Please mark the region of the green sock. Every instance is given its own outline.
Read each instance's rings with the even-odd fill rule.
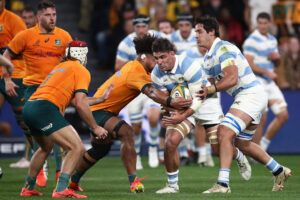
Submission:
[[[36,181],[36,177],[32,177],[28,175],[27,175],[25,179],[25,188],[30,189],[28,190],[33,190],[35,186]]]
[[[79,182],[81,178],[84,174],[84,172],[78,171],[76,171],[71,177],[71,181],[75,183],[79,183]]]
[[[70,179],[70,175],[65,173],[61,173],[58,179],[57,185],[56,187],[56,191],[59,192],[63,191],[64,190],[68,187],[69,179]]]
[[[62,158],[62,153],[59,145],[55,144],[54,144],[53,148],[53,152],[55,161],[56,171],[60,171],[61,170]]]

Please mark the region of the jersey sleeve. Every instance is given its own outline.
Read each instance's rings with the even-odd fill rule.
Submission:
[[[116,59],[120,60],[124,62],[127,62],[131,60],[134,60],[136,56],[133,43],[132,42],[129,36],[128,36],[122,40],[118,46],[116,55]]]
[[[253,40],[249,38],[250,39],[246,39],[243,45],[243,54],[245,55],[249,55],[255,57],[253,56],[257,55],[257,51],[258,52],[254,45],[255,41],[253,41]]]
[[[152,84],[155,88],[160,89],[161,89],[165,88],[163,83],[162,82],[160,78],[160,73],[158,67],[156,66],[152,71],[151,76]]]
[[[145,72],[139,72],[135,71],[137,72],[132,72],[128,74],[127,81],[127,86],[134,89],[141,91],[142,91],[143,87],[148,84],[151,83],[151,79],[150,75]]]
[[[78,92],[82,92],[88,94],[88,90],[91,79],[91,76],[87,69],[86,69],[82,67],[81,66],[80,70],[76,70],[75,73],[75,93]]]
[[[21,54],[24,50],[26,45],[27,33],[26,35],[27,31],[25,30],[20,32],[9,42],[8,47],[13,54],[17,55]]]
[[[232,51],[229,47],[225,46],[224,46],[220,48],[217,54],[218,54],[217,57],[218,55],[220,66],[221,66],[221,70],[222,70],[227,67],[230,66],[235,65],[235,60],[237,55],[236,52]]]

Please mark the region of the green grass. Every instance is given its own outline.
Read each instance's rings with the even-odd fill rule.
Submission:
[[[267,199],[274,200],[279,199],[300,200],[300,156],[274,156],[278,161],[290,167],[293,171],[293,176],[288,180],[284,191],[275,193],[270,191],[273,184],[271,175],[263,166],[259,164],[252,166],[252,177],[250,181],[243,181],[239,175],[237,169],[235,162],[233,162],[231,177],[231,194],[207,195],[200,194],[201,192],[211,187],[216,180],[218,173],[218,167],[210,168],[202,168],[195,165],[186,166],[180,169],[180,193],[176,194],[159,195],[155,194],[156,190],[164,186],[166,182],[166,177],[163,165],[156,169],[150,169],[147,165],[147,160],[143,157],[144,170],[137,172],[140,177],[147,177],[143,182],[145,186],[145,193],[139,194],[131,194],[129,191],[129,186],[126,174],[120,159],[117,157],[112,157],[106,158],[93,167],[82,179],[81,185],[85,190],[84,194],[88,195],[90,199],[167,199],[173,200],[208,199],[231,199],[254,200],[259,199],[263,200]],[[10,163],[16,161],[16,159],[0,159],[0,165],[5,173],[0,180],[0,199],[6,200],[25,199],[50,199],[52,191],[55,187],[54,178],[54,170],[53,162],[51,162],[48,185],[46,188],[37,188],[44,193],[44,197],[24,198],[19,197],[20,188],[23,186],[26,169],[12,169],[8,167]]]

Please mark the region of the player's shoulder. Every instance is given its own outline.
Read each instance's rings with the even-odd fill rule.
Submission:
[[[55,33],[59,35],[60,36],[67,37],[71,37],[69,32],[59,27],[55,27]]]
[[[3,11],[5,16],[10,20],[18,20],[23,21],[22,18],[13,12],[5,9],[4,11]]]

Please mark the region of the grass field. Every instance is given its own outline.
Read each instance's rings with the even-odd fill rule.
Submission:
[[[139,194],[131,194],[129,191],[129,186],[126,174],[120,159],[117,157],[112,157],[106,158],[100,162],[87,173],[82,180],[81,185],[85,190],[84,194],[88,195],[90,199],[125,199],[129,200],[134,199],[168,199],[173,200],[208,199],[232,199],[253,200],[260,199],[281,200],[285,199],[292,200],[300,200],[300,156],[274,156],[278,161],[290,167],[293,171],[293,175],[286,184],[285,190],[277,193],[271,192],[273,183],[271,174],[263,166],[259,164],[252,166],[252,179],[249,181],[243,181],[239,175],[235,163],[233,163],[231,178],[231,194],[205,195],[200,193],[209,188],[216,180],[218,173],[218,168],[203,168],[196,165],[185,166],[180,169],[180,193],[175,194],[158,195],[154,192],[164,186],[166,182],[166,178],[163,165],[156,169],[150,169],[147,165],[147,160],[143,157],[144,170],[137,172],[140,177],[145,176],[146,178],[143,182],[145,186],[145,193]],[[0,180],[0,199],[6,200],[25,199],[18,196],[21,188],[24,183],[24,179],[27,169],[12,169],[8,167],[10,163],[16,161],[16,159],[0,159],[0,165],[5,173]],[[48,186],[39,190],[44,193],[44,197],[25,198],[28,199],[50,199],[52,191],[55,186],[54,179],[53,162],[50,161],[50,169]]]

